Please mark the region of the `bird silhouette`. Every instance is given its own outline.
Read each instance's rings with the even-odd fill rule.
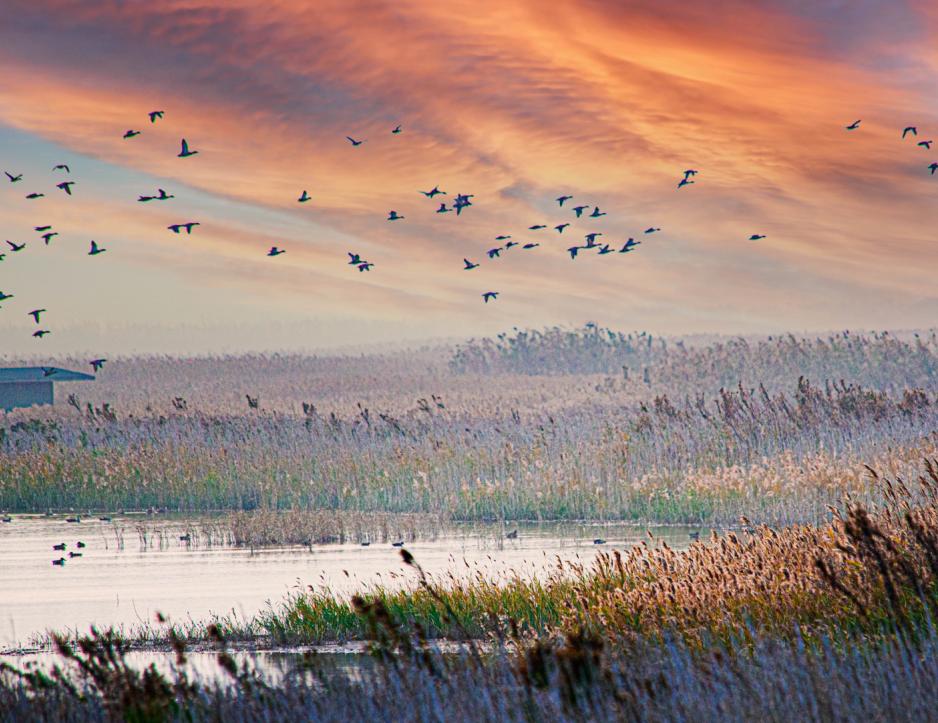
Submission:
[[[471,195],[461,194],[457,194],[457,195],[453,203],[453,207],[456,211],[457,215],[461,215],[461,210],[466,207],[473,205],[469,199],[473,196]]]
[[[436,213],[447,213],[452,211],[454,209],[448,208],[447,208],[445,203],[441,203],[439,208],[436,211]]]
[[[65,557],[57,559],[52,560],[52,565],[55,566],[64,566],[66,561]]]
[[[49,245],[50,242],[53,237],[59,235],[58,232],[47,232],[40,237],[44,240],[45,245]]]
[[[34,230],[38,232],[43,232],[48,231],[52,229],[52,225],[45,225],[43,226],[38,226],[34,227]]]
[[[359,264],[357,268],[361,272],[369,271],[375,264],[366,261]]]
[[[658,227],[648,227],[644,232],[646,234],[650,234],[662,230]]]
[[[592,541],[594,545],[601,545],[606,544],[606,540],[602,538],[596,538]]]
[[[582,248],[578,246],[573,246],[566,249],[570,255],[571,259],[575,259],[578,253]]]
[[[499,241],[506,240],[511,238],[511,235],[500,235],[495,237],[495,240]]]
[[[27,313],[28,316],[32,316],[36,324],[40,324],[40,318],[41,314],[46,312],[46,309],[35,309]]]
[[[97,255],[101,253],[104,253],[107,249],[99,247],[93,239],[90,243],[90,249],[88,255],[92,256]]]
[[[45,194],[36,192],[27,194],[25,198],[31,200],[40,198],[44,197]]]
[[[568,223],[563,223],[554,227],[554,229],[558,231],[558,233],[563,233],[564,229],[571,225]]]
[[[122,137],[125,139],[127,139],[135,137],[141,134],[141,131],[133,130],[127,130]]]
[[[495,300],[500,292],[495,292],[490,291],[482,293],[482,296],[485,303],[487,303],[491,300]]]
[[[392,542],[392,547],[401,548],[405,544],[403,540],[399,540],[399,541]]]
[[[347,140],[352,144],[352,146],[359,146],[365,141],[363,140],[357,140],[349,136],[346,136]]]
[[[108,360],[104,358],[94,359],[89,361],[89,363],[92,367],[93,371],[97,372],[101,370],[106,362]]]
[[[576,213],[576,218],[580,218],[585,210],[590,207],[587,205],[582,205],[580,206],[573,207],[574,212]]]
[[[698,174],[698,171],[694,169],[688,169],[683,172],[685,180],[686,179],[687,179]]]
[[[0,262],[1,262],[6,258],[6,254],[2,253],[0,253]]]
[[[419,192],[428,198],[432,198],[438,195],[446,195],[446,192],[439,189],[437,185],[429,191],[421,191]]]
[[[17,244],[6,239],[6,243],[10,246],[12,252],[18,252],[22,250],[26,247],[26,243]]]
[[[487,250],[487,254],[490,259],[492,258],[499,257],[500,253],[503,249],[500,247]]]
[[[614,253],[614,250],[610,248],[609,244],[605,244],[598,250],[598,255],[604,255]]]
[[[844,127],[849,131],[855,130],[859,128],[861,121],[862,120],[856,120],[851,124],[847,126]]]
[[[910,132],[913,136],[917,136],[917,127],[912,126],[908,126],[903,129],[902,134],[902,139],[905,139],[906,135]]]
[[[606,212],[601,212],[600,208],[597,206],[598,207],[594,207],[593,211],[590,215],[591,218],[596,218],[607,215]]]
[[[516,529],[512,531],[511,531],[506,534],[506,539],[517,539],[518,537],[518,530]]]
[[[526,250],[535,248],[540,246],[540,243],[536,243],[530,242],[532,243],[527,243],[522,246],[522,248]]]
[[[641,242],[635,242],[633,238],[630,237],[620,250],[619,253],[626,253],[636,246],[641,244]]]
[[[164,115],[164,111],[160,110],[156,111],[152,111],[147,114],[149,118],[151,123],[155,123],[157,119],[162,119]]]
[[[696,182],[692,180],[688,180],[689,179],[685,177],[685,178],[681,180],[678,184],[678,189],[682,188],[681,187],[695,183]]]
[[[60,189],[65,191],[67,195],[72,195],[71,188],[76,182],[70,181],[65,182],[61,182],[55,186]]]
[[[36,331],[32,334],[33,337],[41,339],[46,335],[50,334],[52,332],[48,330],[41,329]]]
[[[515,246],[519,245],[518,242],[513,241],[509,241],[504,245],[504,249],[507,250]]]
[[[396,211],[392,210],[389,213],[387,220],[390,221],[402,220],[406,217],[399,215]]]
[[[938,169],[938,162],[932,162],[928,167],[931,173],[931,175],[934,175]]]
[[[195,155],[199,153],[199,151],[190,150],[187,140],[184,137],[181,141],[181,149],[179,154],[177,154],[177,157],[182,158],[189,157]]]
[[[76,544],[76,547],[80,549],[85,548],[86,546],[86,544],[80,541],[79,540]]]
[[[23,177],[22,173],[14,176],[14,175],[8,172],[4,172],[7,177],[11,183],[15,183],[21,181]]]
[[[401,125],[397,125],[391,132],[393,134],[398,134],[402,132],[402,128]]]
[[[750,241],[755,241],[760,240],[766,238],[766,236],[762,234],[752,234],[749,238]]]
[[[52,549],[55,551],[64,551],[67,547],[66,543],[59,543],[54,545],[53,545]]]
[[[8,300],[9,299],[14,298],[15,295],[11,294],[7,294],[1,291],[0,292],[0,301]]]
[[[529,230],[538,230],[546,228],[547,226],[543,224],[537,224],[529,227]]]
[[[565,201],[573,199],[573,195],[563,195],[555,199],[561,207],[562,207]]]
[[[70,551],[68,555],[70,559],[78,557],[82,557],[82,553],[71,551]]]
[[[277,256],[287,252],[283,249],[281,249],[276,246],[272,246],[267,253],[267,256],[272,257]]]
[[[585,235],[585,237],[589,244],[593,244],[598,236],[604,235],[602,232],[593,232]]]
[[[53,172],[60,170],[64,170],[66,173],[70,173],[70,169],[68,165],[66,164],[57,164],[59,165],[55,165],[52,169]]]
[[[138,202],[147,202],[152,201],[156,199],[156,197],[152,196],[151,196],[142,195],[138,196]]]
[[[464,259],[464,270],[471,270],[479,267],[479,263],[474,263],[465,258]]]
[[[153,200],[166,200],[175,198],[175,196],[167,193],[164,189],[158,187],[158,195]]]
[[[311,199],[306,190],[303,190],[301,196],[297,199],[299,203],[304,203],[310,201]]]
[[[922,147],[928,150],[930,150],[933,143],[933,141],[931,140],[925,140],[918,142],[916,145]]]
[[[192,234],[192,230],[195,226],[202,225],[198,222],[186,222],[188,223],[174,224],[167,227],[167,228],[177,234],[181,232],[182,229],[185,229],[187,234]]]
[[[347,254],[350,258],[349,265],[356,265],[363,263],[363,259],[361,259],[360,255],[356,253],[347,252]]]

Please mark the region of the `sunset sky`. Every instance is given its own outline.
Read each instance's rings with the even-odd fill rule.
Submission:
[[[0,238],[28,244],[0,262],[0,291],[16,295],[0,305],[0,356],[79,350],[111,353],[326,347],[488,334],[512,328],[597,323],[669,334],[929,327],[938,321],[938,177],[927,169],[938,157],[938,9],[934,2],[716,0],[712,2],[543,0],[358,2],[322,0],[129,1],[4,0],[0,7],[0,169],[25,176],[15,185],[0,175]],[[643,243],[630,254],[565,253],[592,230],[619,247],[630,235]],[[499,233],[542,246],[484,258]],[[475,194],[462,216],[433,212],[458,192]],[[58,162],[71,165],[74,196],[56,190]],[[600,206],[606,217],[576,220],[569,205]],[[45,308],[43,340],[31,338],[33,308]],[[347,265],[349,250],[376,264],[367,274]],[[137,203],[160,186],[177,197],[162,203]],[[32,227],[48,224],[60,233],[47,248]],[[172,234],[167,224],[200,221],[191,236]],[[699,169],[695,184],[677,190],[684,169]],[[450,194],[431,201],[417,193],[437,185]],[[176,158],[183,136],[200,154]],[[276,259],[264,255],[272,244],[288,250]],[[166,117],[151,125],[146,112],[160,109]],[[500,291],[497,301],[483,305],[481,293]],[[108,252],[87,256],[93,238]],[[900,138],[907,125],[918,126],[918,137]],[[464,272],[463,257],[482,264]],[[549,227],[570,221],[562,236]],[[553,198],[574,195],[562,209]],[[391,208],[406,218],[387,222]],[[915,143],[935,138],[931,151]],[[305,188],[313,201],[296,203]],[[353,148],[346,135],[366,140]]]

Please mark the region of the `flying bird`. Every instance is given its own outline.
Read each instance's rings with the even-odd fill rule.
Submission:
[[[482,293],[482,296],[485,303],[487,303],[491,300],[495,300],[500,292],[495,292],[490,291]]]
[[[126,139],[132,138],[141,134],[141,131],[133,130],[128,130],[124,133],[123,138]]]
[[[633,249],[636,246],[641,244],[641,242],[635,242],[633,238],[629,238],[619,251],[619,253],[626,253]]]
[[[401,125],[397,125],[391,132],[393,134],[398,134],[402,132],[402,128]]]
[[[276,246],[272,246],[268,252],[267,251],[267,256],[274,257],[287,252],[283,249],[281,249]]]
[[[614,253],[614,250],[610,248],[611,247],[607,244],[599,248],[598,255],[604,255]]]
[[[40,324],[40,315],[46,312],[46,309],[35,309],[27,313],[28,316],[32,316],[36,324]]]
[[[574,212],[576,213],[576,217],[579,218],[582,216],[583,211],[590,207],[587,205],[583,205],[581,206],[573,207]]]
[[[487,250],[487,254],[490,259],[493,258],[500,257],[500,253],[503,249],[500,247]]]
[[[306,190],[303,190],[301,195],[297,200],[298,202],[303,203],[310,201],[311,199]]]
[[[522,248],[526,250],[528,249],[532,249],[540,246],[540,243],[536,243],[530,242],[523,245]]]
[[[50,334],[51,331],[43,329],[35,331],[32,335],[32,337],[42,339],[46,335]],[[45,370],[43,370],[44,374],[45,376]]]
[[[529,227],[529,230],[538,230],[546,228],[546,225],[542,224],[537,224]]]
[[[689,179],[685,177],[685,178],[681,180],[678,184],[678,189],[682,188],[681,187],[695,183],[696,182],[692,180],[688,180]]]
[[[474,263],[465,258],[464,259],[464,270],[471,270],[479,267],[479,263]]]
[[[11,183],[15,183],[21,181],[24,175],[21,173],[15,176],[8,172],[5,172],[6,177],[7,176]]]
[[[917,127],[912,126],[908,126],[903,129],[902,134],[902,139],[905,139],[906,135],[910,132],[913,136],[917,136]]]
[[[766,238],[766,235],[762,234],[752,234],[749,238],[750,241],[757,241]]]
[[[149,118],[151,123],[155,123],[157,119],[162,119],[164,115],[164,111],[160,110],[156,111],[152,111],[147,114]]]
[[[648,227],[644,232],[646,234],[650,234],[662,230],[658,227]]]
[[[106,251],[107,249],[99,247],[96,242],[97,241],[92,240],[90,244],[90,249],[88,255],[92,256],[97,255]]]
[[[44,240],[45,245],[49,245],[52,238],[58,235],[58,232],[47,232],[40,237]]]
[[[556,200],[561,207],[562,207],[565,201],[570,200],[574,197],[571,195],[563,195],[557,198],[556,199]]]
[[[562,234],[565,228],[571,225],[569,224],[571,223],[563,223],[554,227],[555,230]]]
[[[355,253],[347,252],[347,255],[351,258],[347,265],[356,265],[360,264],[364,262],[361,258],[359,254]]]
[[[445,203],[441,203],[439,208],[437,209],[436,213],[447,213],[452,211],[454,209],[448,208],[447,208]]]
[[[20,251],[26,247],[26,243],[17,244],[6,239],[6,243],[10,246],[12,252],[16,252]]]
[[[437,195],[446,195],[446,192],[439,189],[437,185],[431,190],[426,192],[422,191],[419,192],[429,198],[432,198]]]
[[[359,264],[358,267],[359,272],[363,272],[368,271],[374,266],[374,264],[366,261]]]
[[[356,147],[360,145],[365,141],[363,140],[357,140],[349,136],[346,136],[347,140],[353,145],[351,146],[356,146]]]
[[[0,301],[9,300],[7,299],[14,298],[14,294],[7,294],[1,291],[0,292]]]
[[[932,140],[925,140],[917,143],[917,145],[924,148],[928,150],[930,150],[933,142]]]
[[[511,238],[511,235],[500,235],[495,237],[495,240],[502,241],[502,240],[506,240]]]
[[[157,198],[153,196],[149,196],[141,195],[138,198],[138,202],[148,202],[156,199]]]
[[[506,250],[518,245],[518,242],[513,241],[509,241],[504,245],[505,250]]]
[[[928,167],[931,173],[931,175],[934,175],[938,169],[938,162],[932,162]]]
[[[159,187],[158,191],[158,195],[153,199],[158,200],[166,200],[171,199],[176,197],[172,194],[168,194],[165,190]]]
[[[44,197],[44,194],[35,192],[27,195],[25,198],[31,200],[40,198]]]
[[[587,241],[590,245],[593,245],[597,237],[604,234],[601,232],[591,232],[593,233],[586,234],[585,237]]]
[[[607,215],[606,212],[601,212],[599,207],[597,206],[590,215],[591,218],[596,218]]]
[[[177,157],[182,158],[189,157],[195,155],[199,153],[199,151],[190,150],[187,140],[184,137],[181,141],[181,150]]]
[[[38,232],[43,232],[48,231],[52,229],[52,225],[47,225],[45,226],[38,226],[33,229]]]
[[[390,221],[402,220],[406,217],[399,215],[396,211],[392,210],[389,213],[387,220]]]
[[[685,180],[686,179],[687,179],[698,174],[698,171],[694,169],[688,169],[683,172]]]
[[[53,172],[60,170],[64,170],[66,173],[70,173],[70,169],[68,165],[66,164],[57,164],[59,165],[55,165],[52,169]]]
[[[60,189],[65,191],[67,195],[72,195],[71,188],[76,182],[70,181],[65,182],[61,182],[55,186]]]
[[[570,255],[571,259],[575,259],[581,247],[577,246],[573,246],[566,249]]]
[[[88,362],[93,367],[93,371],[97,372],[101,370],[107,359],[103,358],[95,359]]]
[[[855,130],[859,128],[861,121],[862,120],[856,120],[851,124],[847,126],[844,127],[849,131]]]
[[[188,223],[177,224],[173,224],[167,227],[170,230],[179,235],[181,229],[185,229],[187,233],[191,235],[193,227],[200,225],[202,225],[198,222],[186,222]]]

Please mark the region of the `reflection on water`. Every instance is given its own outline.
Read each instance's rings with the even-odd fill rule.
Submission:
[[[77,524],[36,516],[14,516],[12,522],[0,524],[0,649],[23,643],[50,629],[86,632],[90,625],[131,627],[152,622],[159,611],[173,621],[198,620],[233,613],[248,619],[298,586],[324,586],[342,595],[376,584],[393,587],[410,583],[414,572],[402,564],[398,550],[386,544],[366,546],[348,544],[251,550],[231,547],[192,548],[175,536],[165,549],[141,550],[129,541],[125,549],[118,549],[112,523],[95,520]],[[590,562],[598,549],[623,549],[644,538],[644,527],[566,523],[516,524],[518,539],[505,539],[505,529],[499,524],[458,525],[434,540],[406,545],[429,574],[481,574],[496,580],[514,573],[535,576],[560,559]],[[685,547],[694,528],[656,527],[653,534],[675,548]],[[161,522],[163,529],[185,528],[185,520]],[[53,566],[50,561],[65,555],[64,566]],[[54,545],[65,542],[66,552],[53,551]],[[595,537],[606,540],[600,548],[592,543]],[[82,557],[68,558],[69,551],[81,553]],[[76,545],[80,539],[86,546],[80,550]]]

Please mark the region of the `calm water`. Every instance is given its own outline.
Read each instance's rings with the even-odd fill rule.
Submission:
[[[158,611],[174,621],[201,620],[233,612],[248,619],[271,603],[277,605],[289,591],[305,585],[324,586],[344,595],[379,583],[390,587],[404,585],[415,579],[413,571],[402,564],[398,550],[387,544],[360,545],[344,544],[252,550],[230,547],[191,548],[172,535],[166,548],[141,550],[136,538],[127,540],[124,550],[117,548],[113,524],[95,520],[68,524],[61,518],[15,516],[12,522],[0,524],[0,651],[23,643],[48,630],[86,632],[90,625],[132,627],[153,621]],[[590,562],[599,549],[623,549],[643,538],[644,528],[623,525],[533,524],[519,526],[518,540],[505,540],[501,525],[458,526],[434,541],[407,543],[407,548],[428,573],[463,575],[480,571],[492,580],[517,572],[531,576],[543,573],[557,558]],[[691,528],[654,528],[654,535],[676,548],[688,545]],[[65,542],[68,550],[81,551],[83,557],[68,560],[62,568],[50,563],[64,553],[52,551],[53,544]],[[185,521],[161,521],[158,526],[175,532],[174,524],[181,530]],[[598,536],[608,541],[600,548],[591,541]],[[79,539],[87,545],[80,550],[74,545]]]

